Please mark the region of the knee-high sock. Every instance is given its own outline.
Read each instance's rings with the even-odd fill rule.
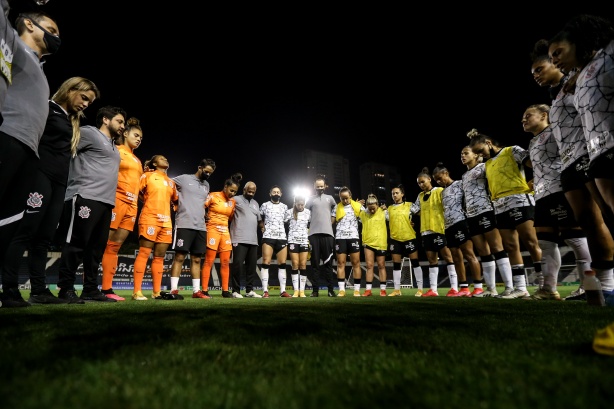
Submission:
[[[512,266],[512,270],[513,288],[524,291],[526,291],[526,282],[525,275],[524,264],[519,264],[521,265],[516,265]]]
[[[261,279],[263,288],[263,292],[268,292],[269,269],[269,265],[262,265],[261,272]]]
[[[447,268],[449,278],[450,282],[451,288],[457,291],[458,291],[458,276],[455,267],[455,265],[451,263],[446,266]]]
[[[220,262],[220,272],[222,284],[222,291],[228,291],[229,289],[230,265],[231,251],[225,251],[220,253],[219,252]]]
[[[505,288],[514,288],[514,287],[511,263],[508,255],[506,251],[502,251],[494,254],[496,264],[498,268],[504,284]]]
[[[286,274],[286,269],[280,266],[278,269],[278,277],[280,284],[280,292],[285,292],[286,290],[287,277]]]
[[[438,264],[433,266],[429,265],[429,275],[430,287],[433,291],[437,292],[438,284],[438,278],[439,268]]]
[[[141,291],[142,289],[142,283],[147,264],[148,258],[151,253],[152,249],[143,247],[139,247],[139,253],[136,258],[134,264],[134,270],[133,274],[134,280],[134,292]]]
[[[292,270],[291,272],[291,276],[293,288],[294,291],[299,291],[299,275],[298,270]]]
[[[412,265],[412,268],[416,282],[416,287],[420,290],[424,289],[423,288],[423,271],[420,265],[418,260],[413,260],[411,261]]]
[[[118,253],[121,247],[122,243],[110,241],[108,241],[103,255],[101,264],[102,266],[102,290],[110,290],[112,287],[112,282],[117,268],[118,262]]]
[[[481,262],[483,273],[484,280],[486,285],[487,289],[491,289],[496,288],[496,279],[495,275],[496,271],[496,265],[493,255],[488,255],[490,256],[481,257]]]
[[[301,291],[305,291],[306,282],[307,280],[307,276],[306,269],[300,269],[299,272],[300,277],[299,280],[300,281],[299,286],[299,290]]]
[[[206,252],[205,258],[203,266],[201,270],[201,284],[203,291],[208,291],[208,286],[212,267],[214,263],[217,252],[217,250],[211,249],[208,248]]]
[[[537,240],[542,251],[542,264],[543,284],[544,290],[551,292],[556,291],[557,288],[558,274],[561,264],[561,257],[560,250],[557,243],[553,241],[544,239]]]
[[[164,257],[160,257],[154,256],[151,266],[152,279],[153,293],[155,294],[159,294],[161,290],[161,286],[164,266],[163,261],[164,263]]]
[[[578,273],[580,283],[580,287],[583,288],[584,272],[591,269],[590,264],[592,260],[590,255],[590,251],[588,246],[586,237],[581,237],[577,238],[569,238],[564,240],[567,245],[571,248],[574,253],[575,257],[576,268]]]

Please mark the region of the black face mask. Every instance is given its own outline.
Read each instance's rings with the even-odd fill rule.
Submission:
[[[271,199],[273,202],[277,202],[279,201],[281,196],[277,195],[273,195],[272,194]]]
[[[210,174],[203,172],[201,172],[200,176],[200,180],[203,181],[205,181],[209,179],[210,175]]]
[[[244,193],[243,195],[245,199],[246,198],[249,202],[250,201],[253,199],[254,195]]]
[[[33,24],[44,32],[44,40],[47,50],[49,54],[53,54],[58,51],[61,44],[61,39],[58,37],[50,33],[33,20],[30,20]]]
[[[317,188],[316,191],[318,195],[322,195],[324,192],[324,188]]]

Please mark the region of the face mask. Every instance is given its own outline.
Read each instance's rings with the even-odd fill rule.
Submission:
[[[200,180],[203,181],[205,181],[209,179],[210,175],[210,174],[203,172],[201,172],[200,176]]]
[[[281,196],[279,195],[273,195],[272,194],[271,199],[273,202],[277,202],[279,201]]]
[[[322,195],[324,192],[324,188],[316,188],[316,191],[318,195]]]
[[[243,196],[249,201],[253,199],[254,195],[249,194],[245,193],[244,194]]]
[[[61,39],[58,37],[50,33],[33,20],[31,20],[32,24],[41,29],[44,33],[44,40],[47,50],[49,54],[53,54],[57,52],[61,44]]]

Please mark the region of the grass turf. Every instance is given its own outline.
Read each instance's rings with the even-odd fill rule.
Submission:
[[[403,290],[403,297],[360,297],[330,298],[322,291],[319,298],[280,298],[277,291],[268,299],[223,299],[218,290],[210,300],[188,298],[191,292],[183,292],[185,301],[148,300],[80,305],[35,305],[26,309],[0,309],[0,390],[0,407],[7,408],[239,408],[299,408],[380,407],[495,408],[610,407],[614,394],[612,383],[614,358],[594,353],[591,346],[595,331],[614,321],[614,309],[594,307],[582,302],[449,298],[416,298],[413,290]],[[562,297],[576,287],[560,287]],[[128,299],[131,291],[115,291]]]

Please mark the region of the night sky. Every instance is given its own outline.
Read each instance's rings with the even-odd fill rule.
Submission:
[[[612,9],[563,9],[562,2],[549,12],[545,2],[508,7],[498,3],[496,12],[487,7],[428,5],[363,5],[314,7],[309,3],[295,3],[285,6],[195,3],[176,1],[161,9],[152,3],[111,0],[52,0],[43,9],[57,19],[63,43],[58,53],[47,57],[44,67],[53,93],[66,78],[79,75],[95,81],[103,96],[86,110],[86,124],[94,125],[96,110],[104,105],[118,105],[142,122],[144,140],[135,152],[141,161],[161,153],[170,159],[169,176],[196,172],[199,160],[209,156],[219,165],[210,180],[212,190],[221,190],[224,180],[237,170],[258,184],[257,201],[268,201],[268,190],[274,183],[283,186],[285,203],[291,204],[291,189],[297,184],[312,186],[300,167],[303,149],[320,150],[349,157],[355,198],[359,194],[358,167],[370,160],[398,167],[411,202],[419,191],[415,180],[424,165],[432,169],[441,160],[451,170],[453,178],[459,179],[464,171],[459,154],[468,141],[465,134],[472,128],[511,144],[527,147],[531,135],[522,131],[520,120],[526,106],[536,103],[549,103],[548,92],[536,85],[531,76],[529,55],[536,40],[553,36],[571,16],[584,12],[614,17]],[[149,4],[140,8],[131,3]]]

